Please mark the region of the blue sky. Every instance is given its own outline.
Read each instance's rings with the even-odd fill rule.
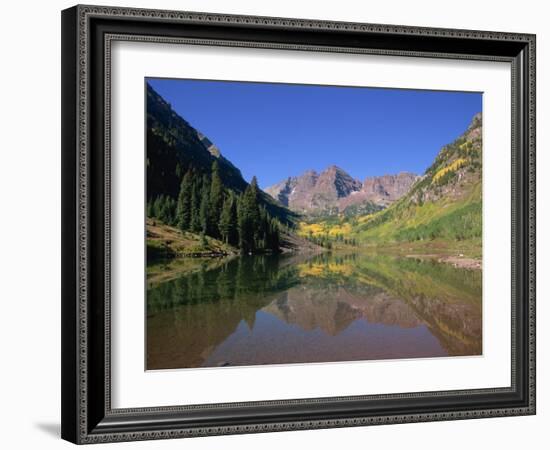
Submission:
[[[168,102],[177,113],[218,146],[224,156],[239,168],[247,182],[256,174],[261,187],[267,187],[289,176],[296,176],[309,169],[321,171],[334,163],[361,181],[366,177],[408,171],[422,174],[431,163],[442,146],[451,142],[466,129],[474,114],[482,110],[482,94],[476,93],[300,85],[261,83],[165,79],[147,79],[153,88]]]

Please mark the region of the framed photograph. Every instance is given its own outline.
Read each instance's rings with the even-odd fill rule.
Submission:
[[[535,414],[535,35],[91,6],[76,6],[62,12],[62,437],[76,444]]]

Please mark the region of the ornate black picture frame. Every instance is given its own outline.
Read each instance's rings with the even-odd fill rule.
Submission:
[[[244,16],[90,6],[76,6],[62,12],[62,438],[78,444],[244,433],[535,414],[535,35],[524,34]],[[305,399],[127,409],[111,408],[110,297],[110,80],[110,44],[117,40],[261,48],[388,55],[509,62],[512,68],[512,212],[512,361],[511,386],[484,389]]]

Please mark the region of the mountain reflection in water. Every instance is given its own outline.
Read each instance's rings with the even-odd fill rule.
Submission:
[[[357,253],[344,255],[328,253],[314,256],[249,256],[224,260],[197,260],[173,263],[153,268],[148,275],[147,306],[147,370],[156,369],[343,361],[469,355],[480,355],[482,347],[481,334],[481,271],[465,270],[434,262]]]

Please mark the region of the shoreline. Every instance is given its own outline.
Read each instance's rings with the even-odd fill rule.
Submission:
[[[413,258],[425,260],[433,260],[439,263],[451,264],[453,267],[458,268],[472,270],[482,270],[482,260],[474,258],[461,255],[448,255],[426,254],[409,254],[404,256],[407,258]]]

